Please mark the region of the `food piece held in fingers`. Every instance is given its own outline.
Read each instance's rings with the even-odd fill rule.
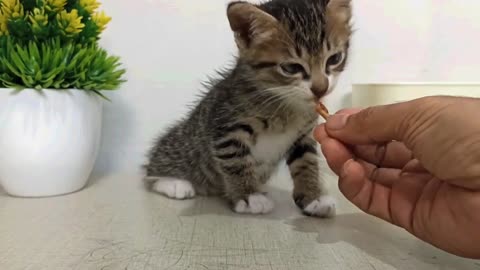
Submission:
[[[323,117],[326,121],[330,115],[328,110],[324,104],[323,103],[319,101],[316,107],[316,111],[321,115],[322,119]]]

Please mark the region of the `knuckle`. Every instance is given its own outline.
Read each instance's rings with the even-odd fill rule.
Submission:
[[[416,100],[416,103],[414,107],[415,108],[421,113],[429,115],[438,114],[448,108],[452,106],[451,105],[455,104],[456,99],[451,97],[435,96],[429,96],[431,97],[426,97]]]
[[[399,132],[401,132],[405,142],[410,148],[414,148],[429,138],[430,134],[440,127],[445,120],[450,117],[449,111],[451,110],[454,103],[452,98],[446,97],[424,97],[411,102],[404,114],[404,118],[400,121]]]
[[[381,107],[371,107],[363,110],[357,114],[352,115],[351,123],[351,129],[356,132],[364,135],[362,140],[364,144],[366,142],[371,143],[375,143],[383,141],[378,138],[378,134],[375,134],[374,130],[380,126],[385,122],[384,115],[382,112],[383,108]]]
[[[441,103],[442,98],[440,97],[434,96],[430,96],[428,97],[424,97],[417,100],[417,101],[419,104],[419,105],[424,107],[427,106],[427,107],[430,106]]]
[[[370,123],[375,116],[377,110],[378,109],[374,107],[370,107],[363,110],[356,114],[352,115],[352,119],[353,118],[355,123],[360,125],[364,125]]]

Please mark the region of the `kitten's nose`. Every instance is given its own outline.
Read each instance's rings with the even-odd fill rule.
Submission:
[[[328,77],[324,76],[315,76],[317,77],[313,77],[311,89],[312,93],[318,98],[322,98],[328,92],[329,86],[329,82]]]
[[[314,97],[321,98],[327,93],[328,89],[328,83],[326,86],[325,84],[321,86],[315,86],[315,85],[311,87],[311,91],[316,96]]]

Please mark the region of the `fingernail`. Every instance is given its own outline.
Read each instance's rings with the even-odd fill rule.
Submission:
[[[332,130],[339,130],[345,127],[346,124],[349,116],[347,115],[337,114],[339,115],[334,115],[330,116],[326,124],[327,129]]]
[[[355,160],[352,159],[348,160],[343,166],[340,174],[340,178],[341,176],[342,178],[347,176],[348,174],[348,172],[351,166],[354,162],[354,161]]]

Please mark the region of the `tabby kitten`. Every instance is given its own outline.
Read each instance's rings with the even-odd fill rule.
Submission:
[[[265,214],[273,210],[273,203],[265,193],[260,192],[260,187],[265,184],[281,161],[286,158],[294,184],[293,197],[296,204],[306,215],[329,217],[335,215],[335,202],[328,194],[324,184],[320,179],[316,144],[311,135],[318,118],[314,108],[317,101],[328,93],[335,85],[336,79],[345,67],[351,32],[350,22],[351,14],[350,0],[272,0],[259,5],[239,1],[229,4],[227,12],[230,25],[234,33],[239,52],[235,67],[221,74],[220,80],[210,82],[209,90],[189,116],[174,126],[157,141],[150,153],[144,181],[150,190],[174,199],[189,199],[197,194],[224,196],[236,213]]]

